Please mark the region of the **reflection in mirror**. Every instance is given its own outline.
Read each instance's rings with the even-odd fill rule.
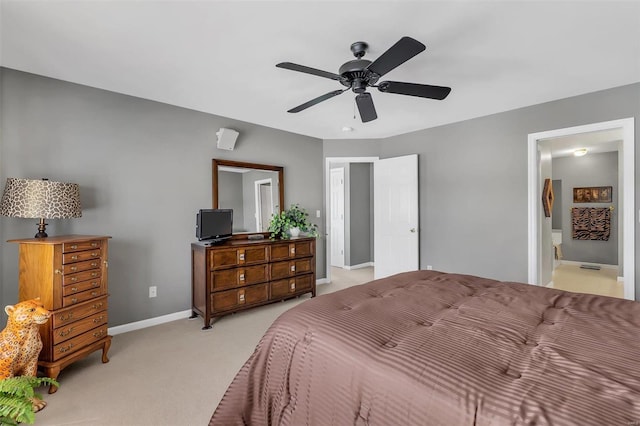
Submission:
[[[283,189],[283,167],[213,159],[213,208],[220,208],[233,209],[233,233],[254,233],[267,232],[272,214],[279,213],[284,198]]]

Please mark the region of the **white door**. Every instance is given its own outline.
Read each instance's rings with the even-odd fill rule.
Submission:
[[[330,170],[331,177],[330,182],[330,192],[331,196],[330,200],[331,222],[331,266],[344,267],[345,263],[344,248],[344,168],[336,168]]]
[[[397,273],[419,269],[418,196],[418,156],[414,154],[405,156],[379,160],[374,163],[374,275],[376,279],[386,277]]]

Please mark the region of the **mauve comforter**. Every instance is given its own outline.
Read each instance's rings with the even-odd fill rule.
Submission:
[[[472,276],[415,270],[309,300],[282,314],[265,334],[253,354],[234,379],[211,419],[210,425],[483,425],[640,425],[640,303],[599,296],[571,293],[523,284],[502,282]]]

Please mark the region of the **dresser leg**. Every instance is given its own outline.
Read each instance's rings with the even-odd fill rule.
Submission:
[[[111,336],[108,336],[108,337],[103,346],[102,355],[102,363],[108,363],[109,361],[108,355],[107,354],[111,344]]]
[[[189,317],[187,318],[191,320],[194,319],[198,317],[198,314],[196,312],[192,311],[192,315]]]
[[[58,366],[48,367],[44,367],[44,375],[55,380],[57,380],[59,374],[61,370],[59,364]],[[51,394],[55,393],[58,389],[58,387],[52,384],[51,384],[49,388],[48,393]]]

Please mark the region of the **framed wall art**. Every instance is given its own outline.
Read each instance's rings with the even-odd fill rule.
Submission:
[[[612,186],[604,186],[602,187],[587,187],[573,188],[573,203],[612,203]]]

